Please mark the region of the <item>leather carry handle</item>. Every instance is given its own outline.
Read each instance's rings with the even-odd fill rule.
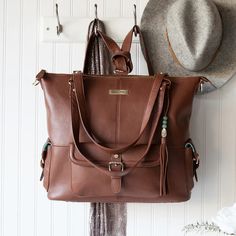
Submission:
[[[158,126],[160,118],[161,115],[163,110],[165,97],[165,93],[168,85],[171,82],[167,81],[166,81],[162,83],[162,85],[158,94],[158,99],[156,96],[156,101],[155,103],[157,107],[157,111],[152,123],[150,134],[146,149],[144,151],[133,165],[121,171],[109,171],[108,168],[103,167],[96,164],[84,155],[82,154],[79,142],[78,143],[79,131],[79,124],[78,120],[79,120],[81,115],[79,113],[76,98],[75,92],[73,92],[73,89],[71,85],[71,108],[72,128],[73,136],[74,140],[74,144],[71,144],[70,153],[70,158],[72,162],[78,165],[81,164],[77,160],[74,155],[74,146],[75,146],[79,154],[89,163],[94,167],[107,175],[111,177],[121,177],[126,175],[135,168],[138,164],[142,162],[151,147],[153,138],[154,138],[155,132]]]
[[[112,154],[119,154],[126,151],[132,146],[137,143],[146,128],[154,107],[164,76],[163,75],[159,75],[155,76],[155,77],[151,91],[149,97],[146,109],[143,116],[141,127],[140,131],[137,137],[129,144],[123,147],[119,148],[111,148],[104,146],[100,144],[95,140],[95,136],[91,130],[90,126],[88,123],[88,119],[86,107],[83,79],[83,76],[81,72],[77,73],[74,73],[73,78],[73,82],[71,83],[72,91],[74,92],[79,113],[80,119],[82,126],[90,140],[97,146],[102,149],[102,150]]]

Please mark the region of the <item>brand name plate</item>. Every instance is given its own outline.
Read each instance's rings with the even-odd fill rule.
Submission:
[[[109,95],[128,95],[128,90],[120,90],[114,89],[116,90],[109,90]]]

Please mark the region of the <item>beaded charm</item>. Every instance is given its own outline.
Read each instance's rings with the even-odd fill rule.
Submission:
[[[162,124],[162,128],[161,135],[163,138],[167,137],[167,131],[168,117],[167,116],[163,116]]]

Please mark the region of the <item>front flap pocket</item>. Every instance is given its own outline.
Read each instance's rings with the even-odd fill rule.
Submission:
[[[145,198],[150,198],[157,197],[160,192],[160,174],[159,151],[160,146],[154,145],[144,160],[138,164],[135,168],[126,175],[120,178],[112,178],[98,168],[94,168],[90,163],[82,157],[72,144],[70,153],[71,163],[71,187],[73,192],[79,196],[96,197],[107,197],[117,195],[117,196],[122,195],[122,197],[133,197],[142,196]],[[122,167],[115,163],[114,157],[102,151],[93,144],[84,144],[80,148],[83,152],[83,154],[93,162],[96,166],[106,168],[108,171],[111,167],[113,171],[121,171]],[[124,170],[127,168],[132,167],[136,162],[138,157],[140,157],[146,148],[146,145],[137,145],[136,147],[122,155],[121,160],[117,161],[117,163],[122,162]]]

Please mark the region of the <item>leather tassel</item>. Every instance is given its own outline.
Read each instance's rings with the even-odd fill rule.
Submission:
[[[168,118],[166,115],[163,117],[162,126],[161,136],[160,155],[160,196],[166,195],[168,190],[167,187],[167,174],[168,158],[167,139],[167,130]]]
[[[168,157],[168,151],[166,143],[166,137],[162,137],[161,139],[160,154],[160,196],[166,195],[168,190],[167,181],[167,175]]]

